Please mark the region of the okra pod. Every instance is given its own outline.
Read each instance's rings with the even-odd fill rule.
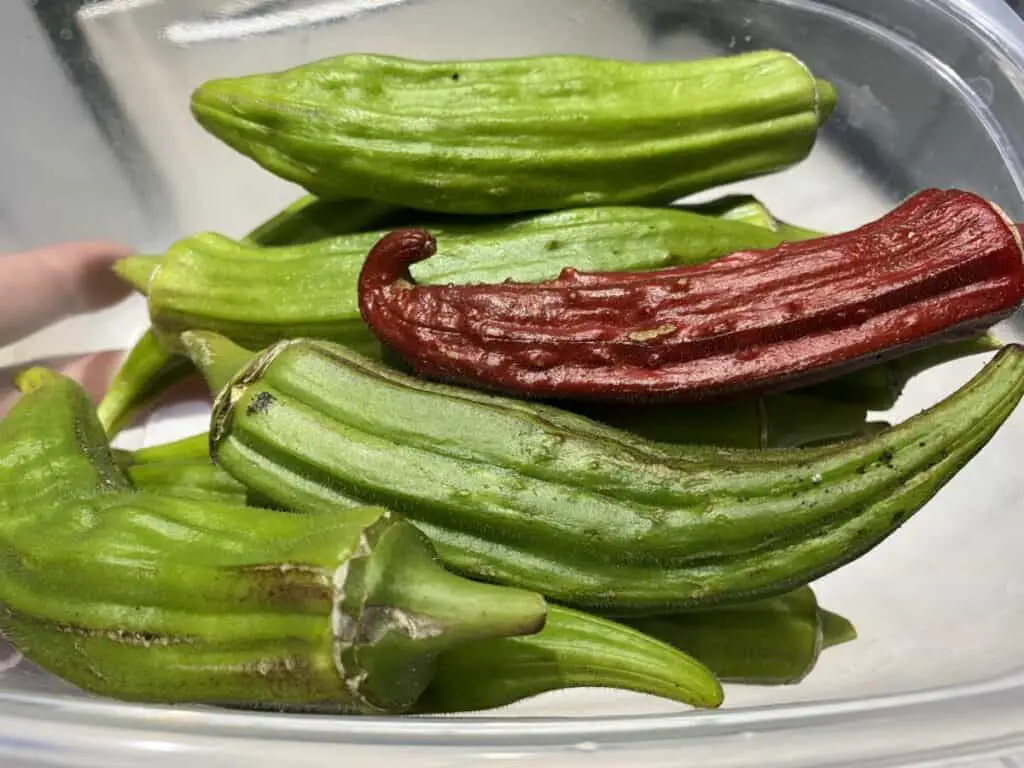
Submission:
[[[465,580],[442,569],[425,535],[380,507],[360,506],[332,516],[294,515],[242,505],[133,490],[114,460],[87,394],[71,379],[35,368],[19,380],[25,394],[0,424],[0,552],[0,629],[27,658],[84,690],[124,699],[338,712],[399,712],[410,708],[432,678],[437,655],[448,649],[495,636],[539,632],[547,609],[538,594]]]
[[[1024,395],[1024,348],[1009,344],[968,383],[941,402],[901,424],[869,437],[808,449],[747,450],[656,444],[555,408],[429,382],[398,373],[338,345],[310,339],[275,344],[254,357],[216,334],[190,333],[183,340],[217,394],[211,422],[211,456],[235,478],[284,507],[304,512],[370,502],[397,507],[431,537],[448,567],[477,578],[537,590],[559,603],[621,615],[655,614],[777,595],[812,581],[873,549],[923,506],[993,436]],[[233,378],[216,373],[236,369]]]
[[[204,83],[191,94],[192,114],[207,131],[269,171],[323,198],[362,196],[396,205],[457,214],[497,214],[598,205],[667,204],[684,195],[784,168],[805,159],[836,100],[831,84],[816,79],[803,62],[783,51],[761,51],[697,61],[635,62],[576,56],[546,56],[484,61],[420,61],[390,56],[351,54],[306,64],[281,72],[220,79]]]
[[[536,283],[509,282],[474,285],[417,285],[409,266],[429,262],[436,251],[436,239],[423,229],[398,230],[381,239],[369,253],[359,278],[359,307],[363,319],[379,340],[403,358],[422,377],[529,397],[578,399],[698,401],[743,392],[776,391],[822,380],[912,351],[979,334],[1011,314],[1024,300],[1024,249],[1017,229],[995,205],[970,192],[931,189],[916,194],[878,220],[845,234],[732,254],[703,264],[672,267],[649,272],[584,273],[569,261],[557,279]]]

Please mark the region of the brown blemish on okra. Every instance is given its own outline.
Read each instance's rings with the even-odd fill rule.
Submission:
[[[241,567],[236,570],[242,575],[249,575],[253,577],[252,588],[270,602],[285,605],[318,603],[330,604],[332,599],[332,590],[329,580],[322,570],[312,566],[288,563]]]

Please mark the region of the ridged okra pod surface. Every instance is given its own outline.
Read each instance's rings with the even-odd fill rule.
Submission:
[[[396,372],[337,345],[305,339],[279,343],[249,361],[249,354],[214,334],[185,334],[186,344],[218,393],[211,423],[211,451],[217,463],[249,487],[290,509],[313,511],[369,501],[399,509],[431,537],[448,566],[483,579],[534,589],[558,602],[618,614],[640,614],[742,601],[786,592],[831,571],[872,549],[913,515],[991,438],[1024,394],[1024,349],[1007,345],[976,377],[938,404],[899,425],[872,436],[809,449],[741,450],[655,444],[555,408],[428,382]],[[242,368],[235,378],[210,373]]]
[[[781,51],[763,51],[695,61],[635,62],[568,55],[473,61],[421,61],[381,55],[349,54],[310,63],[284,71],[212,80],[193,91],[192,114],[208,132],[273,173],[323,198],[358,196],[413,208],[462,214],[488,214],[614,204],[663,204],[690,193],[784,168],[806,158],[836,98],[832,86],[815,78],[798,58]]]
[[[27,392],[0,425],[0,554],[0,629],[27,658],[69,682],[91,692],[129,700],[204,703],[265,708],[349,712],[394,712],[408,709],[430,681],[437,654],[459,645],[496,636],[539,631],[547,609],[538,594],[467,581],[442,569],[425,535],[384,508],[361,505],[334,516],[294,515],[242,505],[131,490],[113,458],[87,395],[72,380],[44,371],[34,371],[22,380]]]
[[[360,317],[357,292],[359,274],[368,252],[388,230],[377,230],[334,237],[296,246],[262,247],[239,242],[215,233],[202,233],[177,241],[162,257],[134,256],[120,261],[115,268],[147,295],[151,322],[167,345],[177,347],[177,334],[185,330],[210,330],[226,335],[242,345],[261,346],[289,337],[304,336],[330,340],[373,354],[378,344]],[[630,207],[608,207],[560,211],[534,216],[470,223],[464,220],[431,226],[439,242],[439,254],[414,272],[418,279],[431,284],[542,280],[556,276],[567,263],[594,270],[647,270],[662,266],[703,262],[742,248],[772,247],[782,241],[781,234],[741,221],[724,220],[683,210]]]
[[[715,708],[723,702],[722,684],[707,666],[682,650],[651,635],[596,615],[551,605],[544,629],[530,637],[494,639],[467,645],[441,656],[436,675],[414,709],[420,713],[464,712],[501,707],[545,692],[580,687],[618,688],[679,701],[700,708]]]

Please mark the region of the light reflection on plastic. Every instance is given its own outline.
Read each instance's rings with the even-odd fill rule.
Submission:
[[[128,11],[162,2],[162,0],[103,0],[101,1],[84,5],[75,13],[79,19],[87,20]]]
[[[172,742],[152,739],[142,739],[138,740],[130,740],[124,743],[127,747],[138,750],[165,753],[192,751],[193,748]]]
[[[537,757],[532,753],[506,752],[495,752],[491,753],[479,753],[475,756],[483,760],[520,760]]]
[[[398,4],[406,0],[334,0],[300,8],[268,12],[257,16],[242,18],[176,22],[167,26],[162,35],[165,40],[177,45],[186,45],[217,40],[233,39],[270,33],[292,28],[311,26],[321,23],[340,20],[368,11]]]

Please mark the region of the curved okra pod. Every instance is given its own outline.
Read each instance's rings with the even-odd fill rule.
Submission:
[[[191,333],[182,339],[217,393],[211,424],[211,454],[219,465],[250,488],[288,509],[316,511],[369,502],[394,505],[431,537],[449,568],[487,580],[534,589],[558,602],[617,615],[655,614],[777,595],[814,580],[874,548],[926,504],[995,433],[1024,396],[1024,347],[1008,345],[957,393],[903,423],[872,436],[816,448],[751,450],[666,445],[647,441],[559,409],[427,382],[393,371],[340,346],[308,339],[283,342],[251,356],[216,334]]]
[[[0,425],[0,486],[0,629],[28,659],[85,690],[124,699],[338,712],[399,712],[412,705],[432,678],[436,655],[460,645],[497,636],[537,632],[543,625],[546,607],[538,594],[468,581],[443,570],[424,534],[383,508],[362,505],[335,515],[293,515],[240,505],[132,490],[112,459],[103,431],[84,392],[71,379],[35,370],[21,381],[26,393]]]
[[[209,330],[224,334],[244,346],[256,347],[294,336],[320,337],[375,355],[378,344],[360,317],[357,290],[359,272],[369,250],[389,229],[347,234],[302,245],[270,248],[244,244],[214,233],[201,233],[174,243],[163,257],[132,256],[117,262],[115,269],[147,295],[151,321],[168,345],[177,346],[175,334],[187,330]],[[668,265],[708,261],[740,248],[770,247],[782,241],[778,233],[739,221],[723,220],[682,210],[631,207],[573,209],[527,217],[488,219],[457,218],[428,224],[440,241],[440,254],[417,271],[417,278],[429,283],[467,283],[511,279],[527,281],[548,279],[558,274],[566,263],[593,270],[643,270]]]
[[[544,629],[530,637],[494,639],[466,645],[440,657],[435,677],[415,706],[417,713],[451,713],[496,708],[549,691],[579,687],[615,688],[658,696],[703,708],[713,708],[722,704],[723,692],[717,677],[700,661],[656,637],[604,618],[552,604]]]
[[[97,408],[97,414],[107,434],[113,437],[141,413],[151,406],[170,388],[196,372],[189,358],[170,351],[150,328],[140,337],[121,364]]]
[[[406,223],[421,212],[396,209],[368,200],[320,200],[306,195],[229,248],[232,242],[214,235],[199,235],[179,241],[165,256],[133,256],[118,263],[117,271],[147,297],[153,327],[142,337],[121,366],[98,409],[109,434],[114,435],[133,415],[150,406],[169,388],[195,370],[177,348],[175,330],[211,328],[256,345],[296,335],[310,335],[346,342],[368,354],[377,354],[377,345],[360,319],[356,299],[356,281],[365,253],[385,231],[380,225]],[[695,206],[680,206],[678,210],[638,209],[604,209],[554,213],[528,219],[500,218],[480,221],[469,217],[435,218],[432,231],[451,231],[451,259],[434,263],[434,273],[416,272],[422,279],[457,282],[506,279],[541,279],[558,274],[566,259],[596,269],[640,269],[709,259],[737,249],[775,245],[783,238],[770,212],[754,197],[732,196]],[[244,307],[242,316],[231,314]]]
[[[994,204],[964,191],[929,189],[916,194],[879,219],[844,234],[757,250],[741,251],[702,264],[671,267],[649,272],[582,272],[569,262],[558,278],[538,283],[505,282],[474,285],[416,285],[410,265],[428,263],[438,247],[434,236],[422,229],[398,230],[381,239],[369,253],[359,279],[359,311],[372,332],[423,377],[522,396],[565,399],[701,401],[742,392],[766,393],[816,382],[920,349],[977,335],[1014,312],[1024,299],[1024,250],[1018,230]]]
[[[784,685],[801,681],[813,670],[823,649],[855,638],[853,626],[844,618],[820,609],[809,586],[784,595],[741,605],[631,620],[623,624],[556,605],[550,606],[545,628],[535,635],[482,641],[441,656],[435,677],[414,708],[417,713],[463,712],[504,706],[549,691],[578,687],[616,688],[665,697],[701,707],[716,706],[722,691],[715,681],[761,685]]]

